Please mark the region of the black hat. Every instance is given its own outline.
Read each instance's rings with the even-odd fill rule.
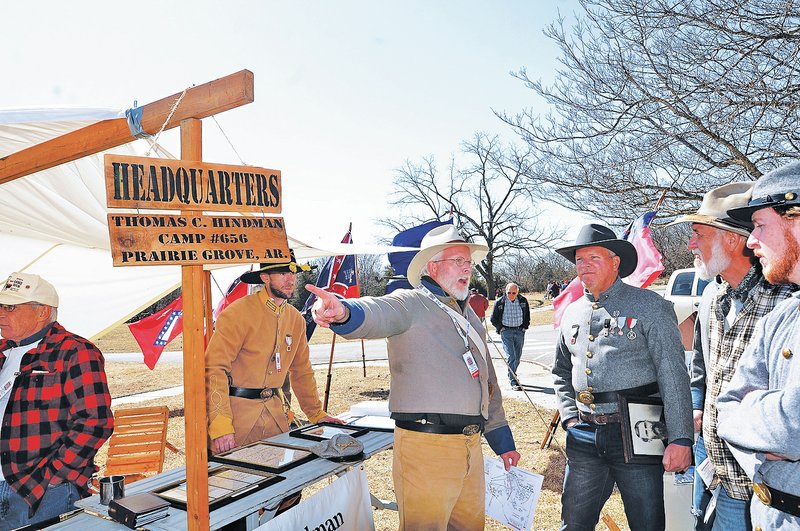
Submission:
[[[262,284],[263,282],[259,275],[264,272],[269,273],[286,273],[288,272],[295,273],[299,271],[309,271],[315,268],[308,264],[300,264],[296,262],[295,256],[293,250],[290,250],[290,259],[286,261],[260,264],[260,269],[242,274],[240,280],[245,283],[252,284]]]
[[[575,264],[576,249],[594,246],[605,247],[620,257],[619,276],[624,278],[635,271],[638,261],[636,249],[629,241],[618,239],[613,231],[608,227],[598,224],[588,224],[583,227],[576,238],[574,245],[557,249],[556,252]]]
[[[793,162],[766,173],[757,180],[752,191],[752,197],[746,206],[731,209],[726,212],[733,219],[750,222],[754,211],[764,208],[780,206],[800,206],[800,162]]]

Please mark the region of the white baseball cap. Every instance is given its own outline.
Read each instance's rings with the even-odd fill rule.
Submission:
[[[0,304],[16,305],[31,302],[36,302],[47,306],[58,307],[59,300],[58,295],[53,285],[48,282],[38,275],[32,274],[15,272],[11,274],[5,282],[0,290]]]

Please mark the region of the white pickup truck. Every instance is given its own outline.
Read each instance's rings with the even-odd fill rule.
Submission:
[[[703,290],[710,281],[699,278],[694,268],[675,270],[670,276],[664,298],[673,302],[676,315],[679,324],[686,320],[693,313],[697,311]]]

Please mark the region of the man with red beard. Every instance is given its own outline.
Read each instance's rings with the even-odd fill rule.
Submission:
[[[393,477],[400,518],[400,529],[471,530],[484,529],[485,485],[480,436],[483,432],[489,445],[501,458],[507,470],[517,464],[520,457],[504,415],[501,395],[485,339],[486,331],[467,302],[472,265],[487,256],[488,246],[466,242],[450,224],[432,229],[423,239],[419,251],[408,266],[408,282],[417,289],[396,291],[383,297],[340,300],[334,295],[310,285],[305,288],[319,297],[312,308],[312,315],[317,323],[347,338],[387,338],[391,380],[389,408],[395,421]]]
[[[751,523],[754,529],[800,529],[800,417],[797,413],[800,402],[800,363],[794,353],[800,353],[800,292],[795,291],[791,297],[777,305],[774,310],[760,320],[750,345],[741,357],[737,370],[729,385],[718,398],[718,435],[728,443],[734,456],[751,479],[757,499],[752,500],[750,506]],[[791,163],[765,174],[756,182],[748,205],[727,211],[732,218],[753,223],[754,229],[746,244],[760,261],[765,279],[772,284],[800,284],[800,163]]]
[[[717,434],[717,396],[733,377],[743,351],[749,344],[758,321],[778,303],[791,295],[790,287],[772,285],[764,279],[760,266],[745,245],[753,226],[749,221],[736,220],[728,216],[727,210],[748,205],[754,182],[735,182],[711,190],[705,195],[698,211],[680,218],[672,223],[691,223],[692,232],[687,246],[694,256],[694,265],[702,279],[718,279],[704,291],[695,325],[691,382],[695,432],[702,432],[695,446],[695,461],[699,469],[707,458],[715,474],[707,489],[699,473],[695,474],[695,495],[693,511],[697,519],[696,530],[712,529],[730,531],[749,531],[749,501],[752,495],[751,482],[726,445]],[[717,493],[716,508],[704,513],[715,489]]]

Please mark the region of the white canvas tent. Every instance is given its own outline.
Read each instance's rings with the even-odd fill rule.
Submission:
[[[180,286],[180,266],[112,267],[108,229],[102,152],[29,175],[0,185],[0,278],[14,271],[24,271],[42,275],[55,285],[60,295],[59,321],[76,333],[91,339],[122,322],[166,293]],[[99,121],[124,116],[124,112],[105,109],[77,108],[32,108],[28,109],[0,109],[0,158]],[[299,259],[340,254],[368,254],[407,249],[382,246],[356,246],[339,244],[309,245],[290,237],[289,242]],[[215,305],[222,294],[216,285],[224,289],[248,266],[215,269],[212,290]],[[107,151],[112,153],[143,156],[150,145],[142,139]],[[171,157],[163,151],[150,156]]]

